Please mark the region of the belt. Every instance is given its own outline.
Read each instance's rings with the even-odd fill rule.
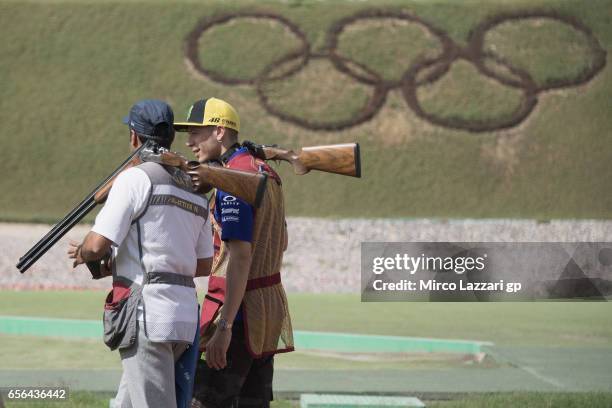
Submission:
[[[247,282],[246,291],[263,288],[275,285],[281,283],[281,277],[280,272],[272,275],[258,278],[249,279]]]
[[[148,272],[147,275],[147,284],[168,284],[188,287],[195,288],[195,284],[193,278],[188,276],[178,274],[169,272]]]

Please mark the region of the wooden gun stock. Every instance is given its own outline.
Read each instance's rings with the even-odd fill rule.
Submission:
[[[360,150],[358,143],[348,143],[346,144],[324,145],[320,146],[306,147],[301,149],[296,153],[290,150],[286,150],[278,147],[266,146],[261,147],[265,160],[281,160],[288,161],[293,167],[296,174],[301,175],[308,173],[311,170],[316,170],[349,176],[361,178]]]
[[[193,169],[212,186],[229,194],[240,198],[257,208],[260,206],[266,186],[267,179],[267,175],[263,173],[254,173],[226,168],[207,164],[201,164]]]
[[[197,174],[202,181],[231,195],[235,196],[244,200],[255,207],[259,207],[265,191],[267,179],[267,175],[262,173],[255,173],[226,168],[219,165],[205,164],[201,164],[196,161],[188,161],[180,155],[173,152],[165,152],[160,155],[161,163],[170,166],[179,168],[190,175]],[[197,191],[201,191],[205,186],[197,186]]]

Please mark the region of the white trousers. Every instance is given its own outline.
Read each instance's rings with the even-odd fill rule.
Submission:
[[[146,336],[142,325],[139,321],[138,336],[134,344],[126,349],[119,350],[122,361],[123,373],[114,403],[114,408],[167,408],[176,408],[175,375],[174,364],[188,347],[188,343],[178,342],[152,342]]]

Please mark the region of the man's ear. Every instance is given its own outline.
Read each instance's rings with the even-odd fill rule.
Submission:
[[[217,142],[222,143],[223,141],[224,135],[226,134],[225,129],[225,127],[221,126],[217,126],[216,129],[216,138]]]
[[[139,147],[140,145],[140,141],[136,133],[133,129],[130,129],[130,143],[131,147],[135,149]]]

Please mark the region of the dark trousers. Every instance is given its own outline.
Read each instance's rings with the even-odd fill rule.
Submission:
[[[236,322],[232,329],[232,337],[227,354],[227,366],[221,370],[209,368],[204,360],[200,359],[197,366],[194,389],[194,399],[192,403],[192,408],[268,408],[272,399],[273,361],[273,356],[264,357],[259,359],[254,359],[247,350],[244,330],[242,322]]]

